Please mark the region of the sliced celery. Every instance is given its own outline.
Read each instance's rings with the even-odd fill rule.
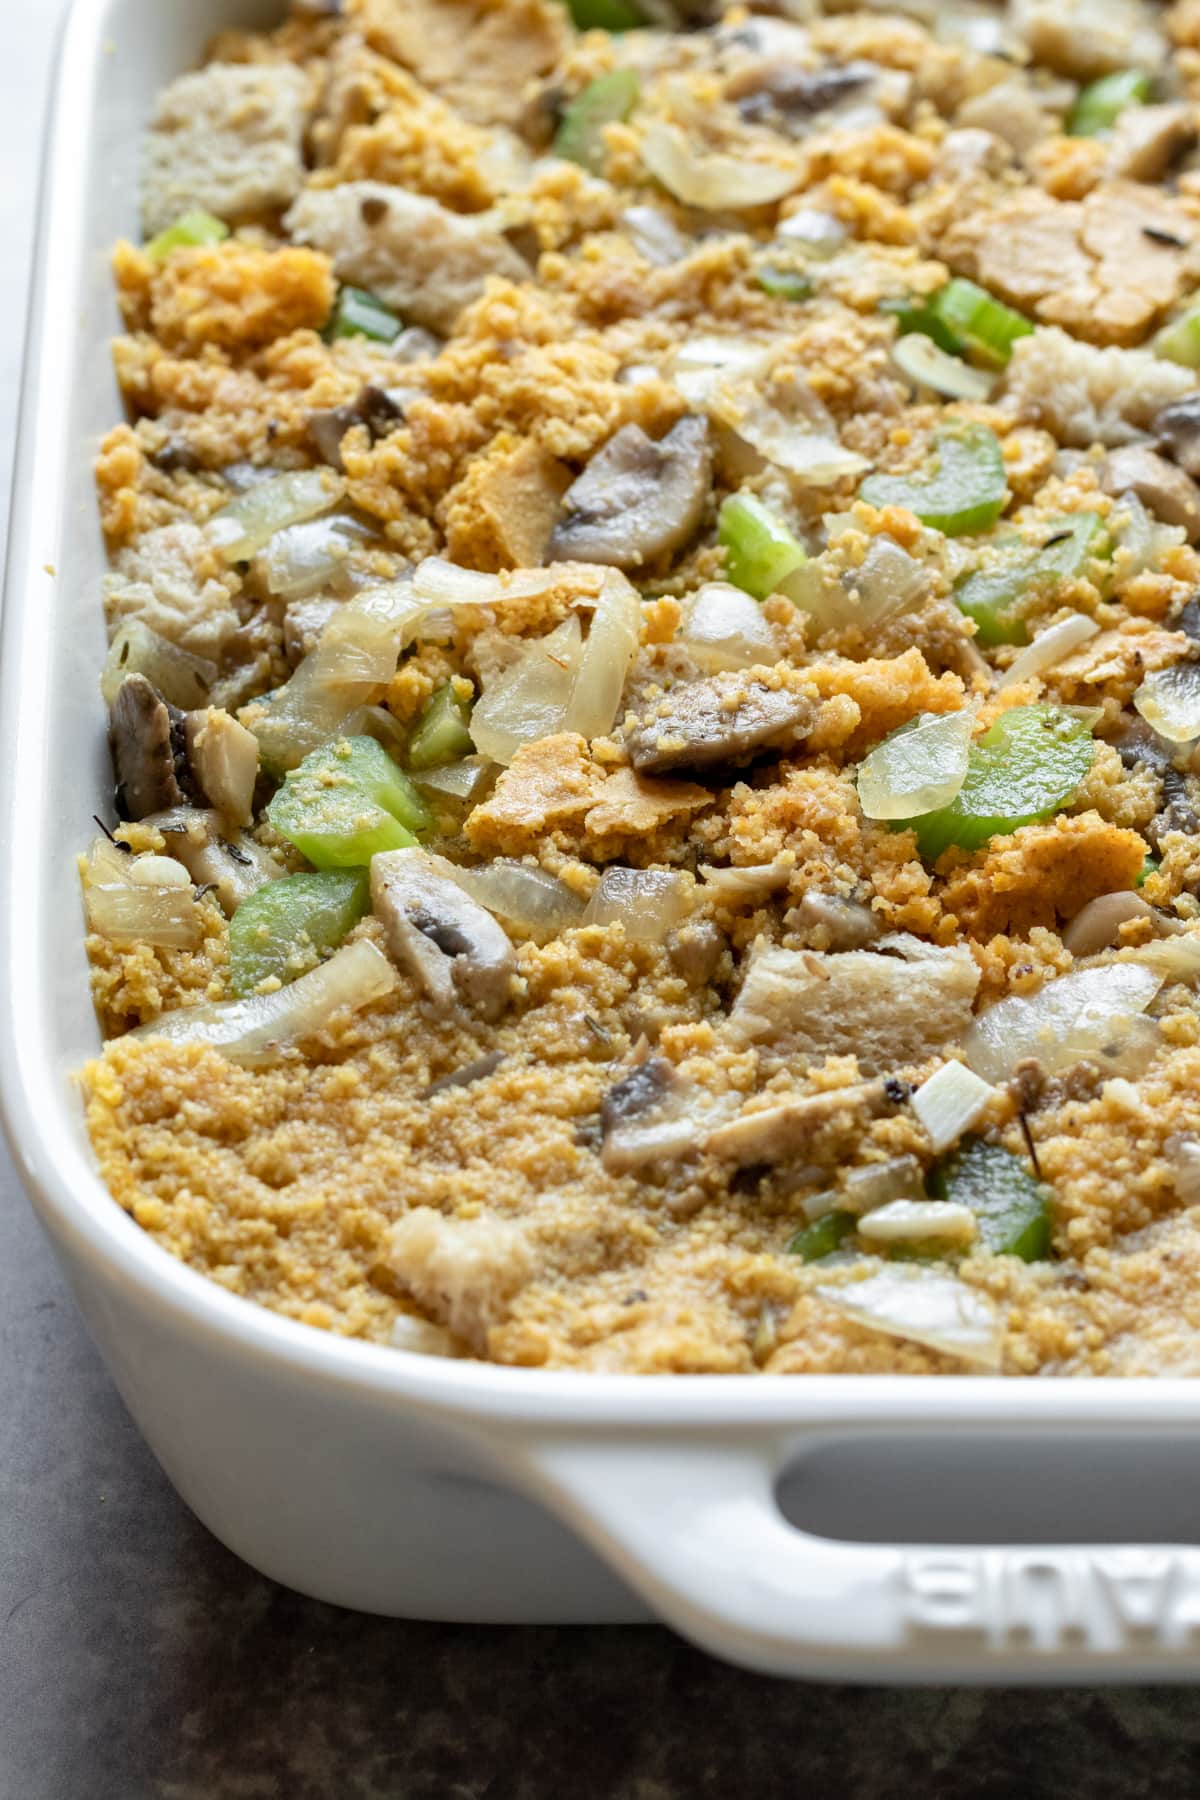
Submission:
[[[336,949],[367,909],[369,897],[367,870],[353,869],[297,874],[265,883],[239,905],[229,925],[229,962],[231,991],[238,999],[253,993],[265,980],[274,979],[285,985],[305,972],[321,954]]]
[[[629,69],[613,69],[591,81],[565,109],[553,143],[553,154],[578,164],[594,174],[601,174],[604,164],[604,126],[627,119],[637,102],[640,85],[636,73]]]
[[[935,313],[930,304],[909,296],[899,298],[886,298],[879,303],[879,311],[896,319],[899,336],[918,332],[929,337],[942,349],[951,354],[960,354],[964,346],[957,336]]]
[[[1151,79],[1144,73],[1134,68],[1111,72],[1086,85],[1079,94],[1068,116],[1066,128],[1070,136],[1094,136],[1112,128],[1120,114],[1130,106],[1144,103],[1150,99],[1152,90]]]
[[[229,228],[224,222],[208,212],[197,209],[183,214],[170,226],[166,228],[144,245],[145,255],[157,262],[163,261],[175,250],[216,244],[229,236]]]
[[[402,320],[387,304],[368,291],[351,286],[343,286],[339,292],[332,317],[326,329],[328,341],[360,336],[379,342],[392,343],[402,329]]]
[[[987,426],[969,424],[937,433],[932,466],[909,475],[873,475],[863,482],[859,497],[879,509],[893,504],[913,512],[923,523],[952,536],[986,531],[1001,514],[1008,498],[1003,457],[999,440]]]
[[[430,827],[430,811],[414,786],[373,737],[360,736],[334,740],[311,753],[287,776],[266,810],[272,826],[320,869],[367,866],[375,853],[415,845],[416,833]]]
[[[995,1254],[1013,1255],[1027,1262],[1049,1259],[1051,1252],[1051,1229],[1047,1189],[1030,1175],[1021,1160],[999,1145],[974,1137],[933,1171],[929,1188],[938,1199],[968,1205],[978,1220],[977,1245]]]
[[[718,522],[718,541],[726,551],[726,573],[733,584],[761,600],[776,592],[787,577],[807,561],[806,552],[782,521],[766,506],[752,495],[740,493],[729,496],[721,505]]]
[[[765,264],[756,271],[757,284],[770,296],[794,302],[801,302],[811,297],[814,291],[814,284],[811,277],[799,271]]]
[[[1152,349],[1157,356],[1193,369],[1200,368],[1200,304],[1190,308],[1163,326],[1152,341]]]
[[[956,587],[955,598],[961,610],[976,621],[978,641],[983,645],[1024,644],[1029,640],[1022,609],[1033,598],[1043,599],[1063,583],[1086,574],[1088,562],[1105,554],[1109,545],[1103,520],[1095,513],[1084,512],[1055,521],[1046,544],[1041,549],[1019,554],[1014,561],[966,576]]]
[[[618,33],[637,28],[646,22],[644,14],[631,0],[567,0],[567,8],[578,30],[595,29]]]
[[[846,1212],[832,1211],[795,1232],[787,1246],[787,1252],[810,1262],[821,1260],[835,1252],[856,1229],[856,1217]]]
[[[970,749],[966,778],[955,800],[947,807],[901,822],[916,829],[921,856],[931,863],[952,845],[971,851],[982,847],[995,836],[1013,832],[1021,826],[1053,815],[1070,797],[1092,767],[1096,750],[1089,723],[1072,712],[1052,704],[1010,708]]]
[[[1032,333],[1033,325],[1026,317],[997,299],[974,282],[961,278],[954,278],[934,295],[929,305],[930,314],[940,321],[963,349],[994,365],[1007,364],[1017,338]]]
[[[470,704],[456,693],[456,683],[451,679],[436,690],[420,714],[408,750],[408,763],[413,770],[426,770],[464,758],[472,753],[473,743],[469,730]]]

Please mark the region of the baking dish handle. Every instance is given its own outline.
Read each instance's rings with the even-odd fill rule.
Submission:
[[[895,1546],[831,1540],[794,1528],[776,1504],[776,1479],[788,1456],[785,1444],[693,1438],[617,1439],[601,1433],[543,1436],[522,1458],[527,1485],[602,1553],[663,1620],[717,1656],[776,1675],[867,1681],[1040,1682],[1194,1679],[1200,1647],[1200,1549],[1184,1546]]]

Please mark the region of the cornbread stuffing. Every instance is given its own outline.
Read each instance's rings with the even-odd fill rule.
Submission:
[[[1011,3],[901,15],[810,0],[720,10],[718,0],[298,0],[274,31],[227,31],[161,95],[146,130],[140,232],[115,248],[116,374],[126,410],[97,455],[115,812],[79,860],[103,1050],[82,1074],[92,1145],[111,1195],[164,1249],[230,1292],[313,1327],[425,1353],[529,1366],[655,1372],[1200,1374],[1200,98],[1194,6]]]

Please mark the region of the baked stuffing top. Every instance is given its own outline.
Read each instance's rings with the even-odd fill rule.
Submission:
[[[233,1291],[310,1324],[436,1354],[627,1371],[1200,1372],[1200,558],[1200,4],[1054,0],[716,13],[695,0],[300,0],[276,31],[226,34],[160,97],[146,137],[140,245],[118,245],[116,372],[129,417],[103,441],[96,472],[112,567],[104,585],[116,815],[81,860],[95,996],[108,1043],[85,1074],[92,1141],[113,1196],[170,1251]]]

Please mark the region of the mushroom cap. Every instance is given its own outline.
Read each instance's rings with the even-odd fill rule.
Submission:
[[[564,495],[565,512],[550,537],[548,561],[580,560],[629,570],[680,549],[698,530],[709,491],[711,463],[707,421],[687,414],[657,443],[637,425],[626,425],[613,436]]]

